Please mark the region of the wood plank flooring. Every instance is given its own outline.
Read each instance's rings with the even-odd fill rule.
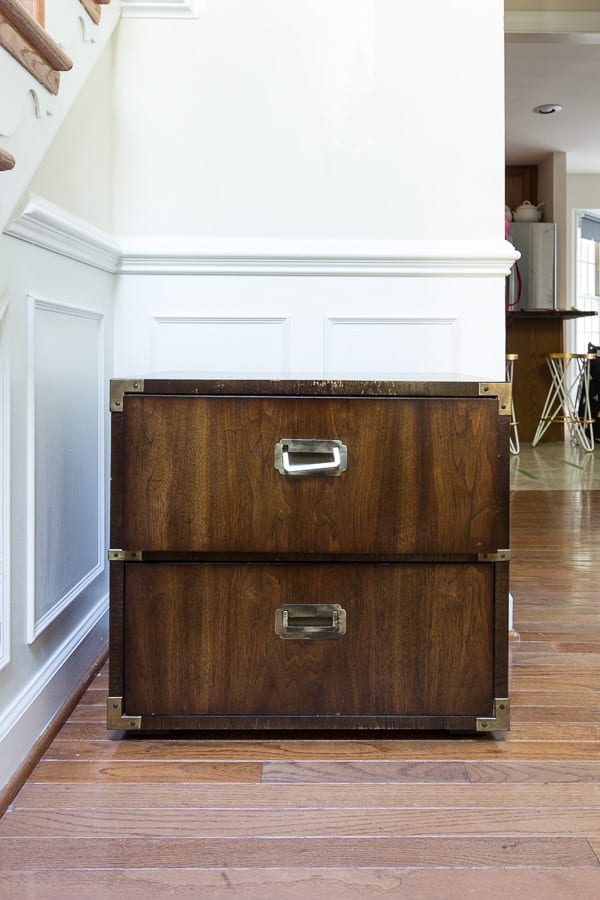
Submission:
[[[463,738],[436,734],[408,734],[395,738],[289,739],[204,739],[173,735],[151,739],[105,731],[106,670],[101,671],[0,822],[0,898],[135,898],[144,897],[343,898],[413,897],[452,900],[481,893],[489,900],[515,893],[529,898],[595,900],[600,892],[600,491],[523,491],[513,495],[511,588],[515,603],[515,628],[520,638],[511,641],[512,732]]]

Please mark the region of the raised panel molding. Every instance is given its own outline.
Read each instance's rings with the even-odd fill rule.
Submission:
[[[0,510],[0,669],[4,668],[10,660],[10,507],[11,489],[10,466],[10,406],[8,356],[8,340],[6,334],[6,321],[5,317],[9,303],[8,295],[2,295],[0,299],[0,492],[2,499]]]
[[[325,374],[350,371],[356,374],[377,374],[384,375],[404,373],[402,378],[430,376],[434,373],[457,377],[459,369],[460,319],[453,317],[326,317],[325,322]]]
[[[104,570],[103,547],[104,525],[104,441],[103,418],[105,386],[104,357],[104,316],[101,312],[28,295],[28,490],[27,519],[28,565],[27,582],[28,642],[32,643]],[[48,371],[44,370],[45,357],[51,360]],[[96,396],[96,408],[89,399]]]
[[[155,315],[150,317],[149,372],[167,373],[193,372],[204,374],[240,373],[249,374],[271,371],[287,374],[290,369],[290,322],[288,317],[273,316],[239,317],[208,317]]]

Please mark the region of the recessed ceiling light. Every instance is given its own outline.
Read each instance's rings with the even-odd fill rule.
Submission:
[[[558,112],[562,110],[562,106],[558,104],[543,104],[533,108],[533,112],[542,115],[550,115]]]

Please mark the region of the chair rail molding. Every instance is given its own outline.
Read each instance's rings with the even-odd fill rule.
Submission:
[[[19,210],[5,230],[8,235],[91,266],[113,273],[117,270],[120,254],[120,250],[116,241],[106,232],[73,215],[62,208],[28,191]]]
[[[370,241],[298,240],[196,240],[188,238],[168,238],[117,236],[121,254],[118,272],[124,274],[296,275],[466,277],[505,277],[518,255],[511,244],[503,240]]]
[[[8,235],[111,273],[130,275],[300,275],[487,278],[505,278],[518,255],[511,243],[504,240],[364,240],[198,239],[187,237],[160,237],[111,235],[32,192],[27,192],[5,231]]]

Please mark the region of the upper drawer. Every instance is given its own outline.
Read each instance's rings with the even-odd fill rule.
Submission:
[[[145,551],[184,552],[371,554],[476,554],[507,547],[508,417],[499,415],[496,397],[409,397],[199,396],[135,394],[124,397],[123,412],[113,424],[112,502],[112,546]],[[282,444],[282,440],[341,442],[342,465],[337,466],[336,445]]]

